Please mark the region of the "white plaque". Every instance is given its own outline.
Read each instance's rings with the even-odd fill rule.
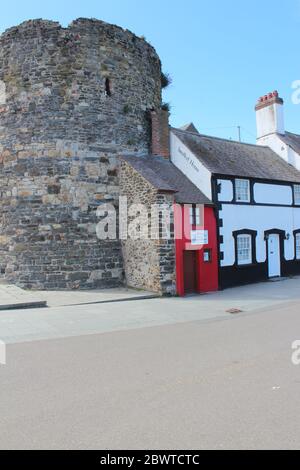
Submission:
[[[206,230],[193,230],[195,231],[191,231],[191,244],[194,245],[207,245],[209,241],[208,238],[208,231]]]

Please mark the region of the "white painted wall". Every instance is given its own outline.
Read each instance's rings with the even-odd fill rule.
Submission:
[[[172,131],[170,138],[171,152],[171,160],[174,165],[180,170],[210,199],[212,198],[211,177],[211,173],[195,156],[178,138]]]
[[[254,230],[258,232],[256,240],[256,253],[258,262],[266,262],[266,243],[264,240],[264,232],[273,228],[283,230],[290,234],[290,239],[284,241],[284,255],[286,260],[292,260],[294,257],[294,240],[293,231],[300,228],[300,208],[286,207],[258,206],[249,206],[233,204],[224,204],[219,214],[223,221],[223,227],[220,228],[220,234],[224,236],[223,244],[219,247],[224,254],[224,258],[221,262],[221,266],[232,266],[235,261],[235,242],[232,233],[233,231],[245,229]]]
[[[297,169],[300,171],[300,155],[296,153],[293,149],[288,146],[287,145],[288,158],[288,162],[292,165]]]
[[[284,124],[284,120],[283,105],[278,103],[274,103],[270,105],[256,111],[257,135],[258,138],[271,134],[275,133],[284,134],[285,130]]]
[[[254,201],[257,203],[274,204],[293,205],[293,191],[292,186],[278,185],[269,184],[255,183],[253,188],[254,194]]]
[[[298,154],[282,140],[278,134],[273,134],[258,139],[256,144],[270,147],[275,153],[288,163],[290,164],[300,171],[300,155]]]
[[[220,185],[220,192],[218,195],[218,200],[221,202],[230,202],[233,200],[234,196],[234,190],[232,181],[224,179],[220,179],[216,181],[218,182],[216,183]]]

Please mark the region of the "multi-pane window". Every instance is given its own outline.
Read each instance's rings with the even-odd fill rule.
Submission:
[[[300,205],[300,185],[294,185],[294,200],[296,205]]]
[[[250,202],[250,185],[249,180],[243,179],[236,179],[235,182],[235,191],[236,201],[239,202]]]
[[[295,235],[296,247],[296,259],[300,260],[300,233],[298,233]]]
[[[251,235],[246,234],[242,234],[237,236],[237,261],[239,265],[247,264],[251,264],[252,262],[252,239]]]
[[[195,225],[199,226],[200,224],[200,208],[195,206],[191,207],[190,208],[190,213],[189,211],[190,217],[190,225]]]

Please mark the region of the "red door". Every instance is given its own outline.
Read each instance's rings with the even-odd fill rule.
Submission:
[[[197,291],[197,273],[196,252],[194,251],[185,251],[183,252],[184,262],[184,288],[185,294],[194,293],[198,292]]]

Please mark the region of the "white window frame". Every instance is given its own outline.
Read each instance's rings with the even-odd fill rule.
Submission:
[[[193,226],[200,226],[201,219],[200,216],[200,209],[197,205],[196,207],[190,207],[189,211],[190,221],[190,225]]]
[[[194,220],[194,212],[193,207],[190,207],[189,210],[189,216],[190,224],[192,227]]]
[[[245,265],[252,264],[253,261],[252,256],[252,236],[249,234],[239,234],[236,239],[237,247],[237,264],[240,265]],[[247,250],[248,252],[248,257],[247,254]]]
[[[236,180],[235,178],[235,198],[236,202],[249,203],[250,201],[250,181],[247,179],[241,179],[237,178]]]
[[[294,185],[293,189],[294,193],[294,201],[295,205],[300,205],[300,185],[296,185],[298,184]]]
[[[300,233],[296,233],[295,236],[295,256],[297,260],[300,260]]]

